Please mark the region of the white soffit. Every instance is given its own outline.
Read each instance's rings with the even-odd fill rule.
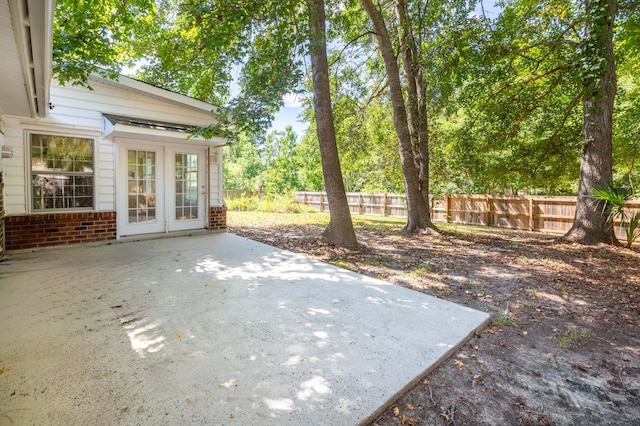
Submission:
[[[34,117],[38,116],[43,117],[48,114],[49,93],[52,65],[52,32],[55,0],[0,0],[0,65],[0,112],[11,115]]]

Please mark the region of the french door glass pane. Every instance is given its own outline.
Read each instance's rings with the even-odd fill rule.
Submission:
[[[128,150],[128,223],[156,223],[156,163],[155,152],[148,151]]]
[[[176,220],[198,219],[198,154],[175,154],[175,184],[176,192],[175,196]]]

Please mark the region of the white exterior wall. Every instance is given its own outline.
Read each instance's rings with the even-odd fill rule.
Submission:
[[[221,206],[224,204],[223,198],[223,192],[222,177],[223,169],[222,165],[223,155],[223,147],[210,148],[209,157],[209,177],[210,199],[210,207]]]
[[[94,153],[95,168],[96,198],[95,207],[97,211],[116,211],[116,170],[117,144],[102,137],[104,121],[102,113],[192,125],[205,125],[213,122],[210,114],[199,109],[100,82],[91,81],[93,91],[80,87],[63,87],[51,85],[51,103],[52,107],[47,118],[30,118],[4,115],[4,145],[13,149],[13,158],[4,160],[5,209],[8,216],[29,214],[28,190],[30,183],[27,175],[29,170],[28,159],[25,151],[28,145],[27,132],[69,135],[94,138],[96,142]],[[210,192],[210,202],[212,206],[222,205],[222,168],[217,164],[212,164],[209,178]],[[211,148],[212,153],[222,149]]]

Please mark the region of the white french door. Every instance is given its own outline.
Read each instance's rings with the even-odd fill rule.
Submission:
[[[168,230],[179,230],[200,229],[205,227],[206,210],[205,210],[207,187],[205,180],[205,166],[206,150],[185,149],[181,147],[167,149],[167,164],[173,168],[167,174],[168,186],[167,197],[168,201],[167,206],[169,210],[168,218],[169,222]]]
[[[206,220],[206,191],[205,169],[206,149],[168,146],[146,145],[134,143],[119,145],[118,172],[118,232],[120,236],[205,228]]]

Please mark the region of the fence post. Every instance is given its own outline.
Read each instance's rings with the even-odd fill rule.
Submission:
[[[361,191],[359,194],[359,214],[363,215],[363,197]]]
[[[303,202],[305,206],[308,206],[307,192],[305,191],[303,194]]]
[[[387,206],[388,202],[387,195],[385,192],[383,199],[383,216],[387,217]]]
[[[531,231],[535,231],[534,212],[534,201],[532,196],[529,196],[529,230]]]
[[[450,205],[450,197],[449,195],[445,195],[444,203],[445,213],[445,223],[449,223],[451,222]]]
[[[491,195],[486,195],[487,210],[486,214],[487,220],[486,226],[491,226],[492,216],[492,199]]]
[[[324,212],[324,193],[322,192],[319,193],[320,197],[320,212]]]

